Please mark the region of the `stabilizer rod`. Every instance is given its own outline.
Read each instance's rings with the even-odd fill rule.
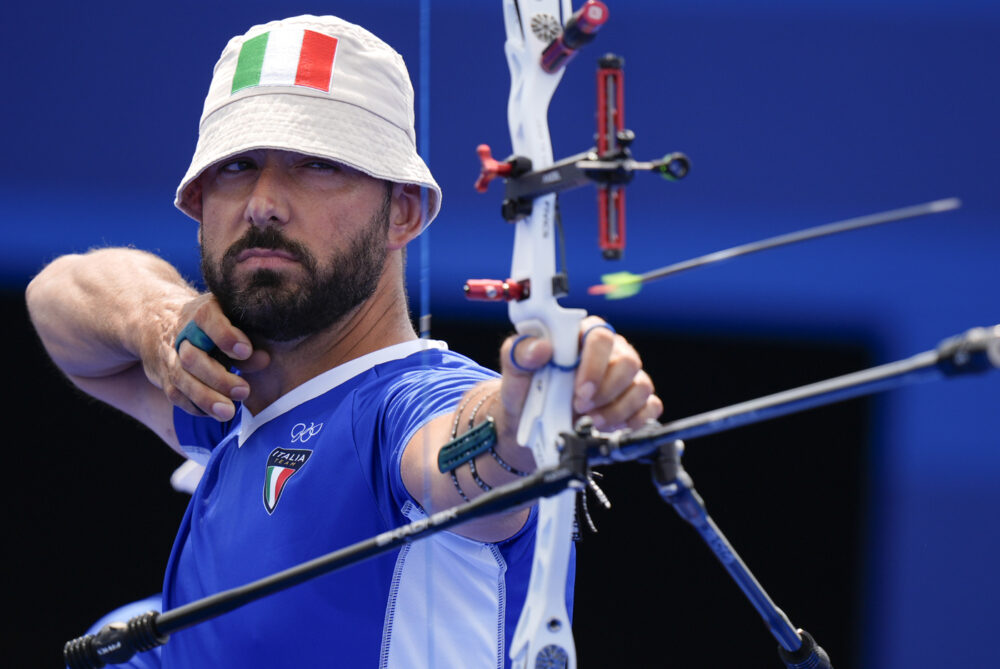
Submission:
[[[655,452],[660,445],[678,439],[685,440],[708,435],[856,397],[886,390],[910,383],[985,372],[1000,368],[1000,324],[988,327],[979,327],[943,341],[934,349],[894,362],[665,423],[651,423],[643,428],[598,435],[587,453],[591,466],[639,459]]]

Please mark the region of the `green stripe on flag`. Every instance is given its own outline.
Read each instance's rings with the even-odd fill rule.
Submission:
[[[257,85],[260,81],[261,71],[269,35],[269,33],[264,33],[245,42],[241,48],[233,80],[231,94],[245,88]]]

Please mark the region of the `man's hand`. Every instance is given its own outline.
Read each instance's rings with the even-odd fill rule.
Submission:
[[[467,392],[453,414],[437,417],[411,439],[403,453],[402,474],[407,490],[428,510],[435,511],[450,507],[482,494],[484,485],[497,487],[537,468],[531,450],[516,442],[517,431],[534,372],[550,362],[553,347],[545,340],[514,335],[508,338],[501,348],[502,378],[482,382]],[[599,317],[587,317],[581,323],[580,362],[576,370],[573,404],[575,416],[589,415],[599,429],[608,430],[623,427],[637,428],[660,415],[663,407],[637,353],[623,337],[614,333]],[[454,470],[455,477],[437,470],[437,453],[451,437],[451,428],[461,426],[460,434],[487,415],[493,417],[498,434],[494,456],[482,454],[475,458],[477,482],[471,466],[461,465]],[[495,542],[510,537],[520,529],[528,517],[529,509],[523,508],[466,523],[454,530],[459,534],[481,541]]]
[[[624,337],[615,333],[597,316],[589,316],[581,322],[580,362],[576,370],[573,402],[574,416],[589,415],[597,429],[610,430],[624,427],[637,428],[660,415],[663,409],[662,401],[655,395],[652,380],[643,369],[639,355]],[[522,339],[514,349],[518,336],[513,336],[504,341],[501,351],[503,421],[498,418],[498,434],[502,429],[505,437],[516,433],[524,402],[529,391],[533,372],[549,363],[552,353],[551,343],[532,337]]]
[[[249,338],[227,319],[213,296],[206,294],[197,297],[183,306],[176,321],[159,328],[152,328],[143,339],[140,353],[145,374],[151,383],[161,389],[172,404],[193,415],[207,415],[221,421],[231,420],[235,413],[234,401],[244,401],[250,394],[250,386],[246,380],[212,357],[209,351],[204,351],[186,340],[175,350],[176,338],[182,328],[190,322],[194,322],[232,363],[243,372],[253,372],[265,368],[271,360],[266,352],[254,350]]]
[[[54,363],[82,390],[139,420],[157,433],[171,447],[181,450],[173,424],[174,404],[191,413],[210,415],[222,421],[234,416],[234,401],[249,396],[248,383],[190,344],[182,344],[180,352],[175,350],[175,339],[182,328],[192,319],[245,373],[263,368],[269,361],[268,355],[251,351],[248,337],[229,323],[212,297],[198,294],[169,263],[149,253],[133,249],[109,248],[58,257],[33,279],[25,293],[29,312],[40,338]]]

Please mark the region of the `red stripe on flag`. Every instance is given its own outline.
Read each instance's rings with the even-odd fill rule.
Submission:
[[[337,38],[305,29],[296,76],[295,85],[303,86],[329,92],[333,63],[338,41]]]
[[[286,482],[296,470],[287,468],[280,471],[274,490],[274,498],[273,502],[276,506],[277,501]]]

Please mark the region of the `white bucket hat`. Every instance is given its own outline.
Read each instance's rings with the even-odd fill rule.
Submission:
[[[363,28],[332,16],[319,17],[304,15],[252,27],[246,34],[231,39],[217,62],[199,126],[199,136],[192,162],[176,192],[175,206],[195,219],[189,186],[209,166],[250,149],[281,149],[327,158],[353,167],[379,179],[416,184],[427,190],[427,211],[423,224],[425,228],[440,210],[441,190],[416,150],[412,86],[402,57],[383,41]]]

